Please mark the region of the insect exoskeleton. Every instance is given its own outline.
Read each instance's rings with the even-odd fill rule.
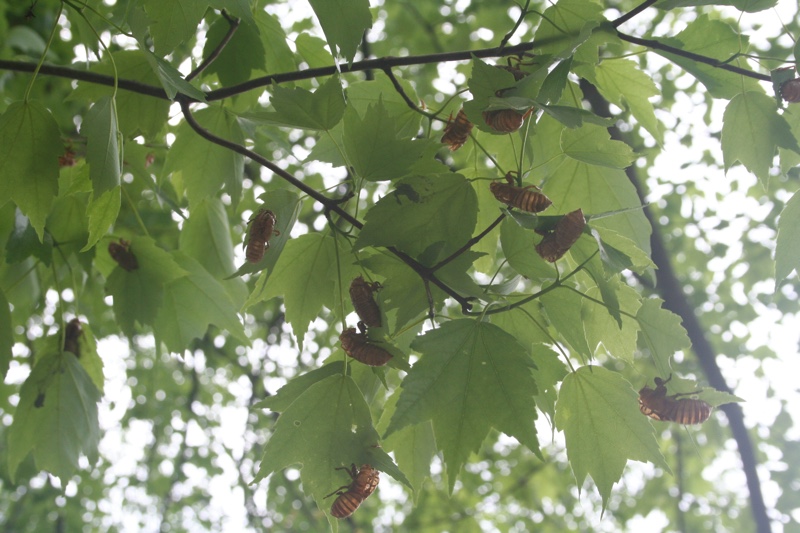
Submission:
[[[783,99],[791,103],[795,103],[800,102],[800,78],[796,78],[787,81],[782,84],[780,89]]]
[[[64,339],[64,351],[68,351],[74,354],[78,357],[80,357],[80,350],[79,341],[80,337],[83,333],[80,320],[77,317],[68,322],[65,328]]]
[[[674,394],[667,397],[666,383],[671,379],[671,374],[668,379],[655,378],[656,389],[645,386],[639,392],[639,399],[640,411],[651,418],[661,421],[671,421],[687,425],[702,423],[710,417],[711,407],[707,402],[694,398],[680,398],[696,394],[696,392]]]
[[[351,357],[358,361],[370,366],[381,366],[386,364],[392,357],[390,353],[382,348],[369,342],[365,333],[357,333],[355,328],[347,328],[340,336],[340,341],[345,352]]]
[[[118,263],[120,267],[129,272],[139,268],[138,261],[134,253],[129,250],[130,243],[121,238],[120,237],[119,242],[110,242],[108,248],[110,256]]]
[[[532,185],[521,187],[514,185],[511,176],[511,172],[505,176],[508,183],[503,183],[499,181],[493,181],[490,185],[490,190],[497,200],[511,207],[534,213],[541,212],[552,204],[551,200],[547,196],[540,192],[538,188]]]
[[[575,243],[579,238],[586,224],[586,220],[580,208],[563,216],[558,222],[553,230],[545,234],[542,240],[535,248],[538,254],[548,262],[554,262],[563,256]]]
[[[523,113],[512,109],[505,109],[486,111],[482,113],[483,118],[486,124],[493,130],[500,133],[510,133],[520,129],[524,121],[533,112],[532,108]]]
[[[362,276],[358,276],[351,283],[349,290],[352,303],[356,312],[361,320],[366,326],[375,327],[380,327],[382,322],[379,308],[373,297],[372,293],[382,288],[379,282],[366,282]]]
[[[265,250],[269,248],[269,241],[273,234],[280,235],[280,231],[276,230],[275,226],[277,222],[275,214],[271,210],[261,209],[250,219],[250,229],[246,245],[246,258],[250,263],[259,263],[264,256]]]
[[[451,114],[445,127],[441,141],[444,144],[448,145],[450,150],[454,151],[461,147],[468,139],[474,125],[468,119],[462,107],[454,119]]]
[[[340,467],[335,470],[345,470],[351,478],[351,484],[342,486],[327,496],[328,497],[337,494],[338,496],[331,506],[331,515],[337,518],[345,518],[349,516],[359,507],[362,502],[374,492],[378,485],[380,480],[380,472],[367,464],[362,465],[360,469],[356,468],[355,464],[351,464],[351,468]]]

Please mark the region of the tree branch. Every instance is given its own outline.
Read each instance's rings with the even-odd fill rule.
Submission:
[[[202,137],[213,143],[231,150],[252,160],[268,169],[321,204],[326,210],[335,212],[352,225],[360,230],[364,224],[341,208],[338,201],[326,197],[276,165],[271,161],[239,144],[214,135],[198,123],[191,112],[189,98],[178,97],[184,118],[192,129]],[[468,303],[471,298],[461,296],[435,276],[432,269],[423,265],[405,253],[393,247],[387,247],[390,251],[407,264],[424,279],[434,284],[460,304],[463,310],[470,310],[472,306]]]
[[[651,243],[651,257],[656,266],[656,274],[658,293],[664,301],[664,307],[677,314],[680,318],[692,344],[692,348],[711,386],[725,392],[731,392],[716,362],[716,354],[695,312],[686,297],[681,283],[673,268],[669,253],[665,245],[657,222],[649,205],[644,202],[645,195],[635,167],[631,165],[626,169],[626,173],[636,189],[643,206],[643,210],[652,228]],[[737,444],[750,495],[751,510],[758,533],[767,533],[772,530],[761,490],[753,444],[744,422],[741,407],[736,403],[730,403],[719,407],[727,416],[731,429],[732,435]],[[611,117],[609,105],[593,85],[582,79],[580,85],[581,90],[594,111],[600,116]],[[622,135],[618,128],[612,127],[608,130],[614,140],[623,140]]]
[[[770,75],[761,74],[720,61],[716,59],[680,49],[660,42],[655,40],[639,38],[617,31],[617,36],[621,39],[625,41],[643,46],[656,50],[660,50],[720,69],[732,72],[748,77],[762,81],[771,81]]]
[[[233,37],[239,26],[241,20],[230,17],[223,9],[222,16],[229,22],[229,28],[226,34],[208,57],[199,64],[190,74],[186,76],[186,81],[190,81],[196,77],[216,60]]]
[[[634,17],[643,11],[657,2],[659,0],[645,0],[643,3],[633,9],[629,12],[612,21],[612,26],[616,28]]]

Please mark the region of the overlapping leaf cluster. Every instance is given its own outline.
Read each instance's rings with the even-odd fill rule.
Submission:
[[[7,106],[0,118],[0,232],[4,240],[0,298],[0,370],[9,370],[12,346],[51,286],[59,292],[56,317],[81,316],[100,336],[152,334],[159,348],[178,355],[201,346],[250,346],[264,317],[281,310],[298,346],[332,353],[255,407],[281,413],[270,431],[255,481],[300,464],[303,489],[326,512],[324,497],[342,483],[335,468],[368,462],[418,493],[438,452],[442,454],[450,492],[470,459],[503,432],[547,463],[535,425],[540,411],[563,436],[570,465],[579,486],[591,475],[605,506],[629,459],[671,469],[659,450],[653,425],[639,413],[633,381],[673,373],[672,355],[691,347],[677,316],[628,284],[633,277],[651,280],[650,229],[638,192],[626,172],[640,154],[608,132],[614,121],[586,109],[577,76],[589,82],[658,146],[665,132],[650,98],[660,93],[596,2],[561,0],[542,10],[529,49],[536,55],[511,58],[526,75],[516,81],[505,63],[471,58],[464,92],[431,110],[419,101],[413,70],[385,68],[366,80],[345,72],[373,18],[366,1],[310,2],[326,40],[301,30],[289,39],[278,17],[239,1],[165,2],[118,2],[93,20],[67,1],[69,16],[92,28],[127,32],[137,45],[92,48],[101,59],[89,63],[89,72],[114,77],[111,86],[82,79],[68,99],[79,107],[80,129],[60,122],[42,102],[26,97]],[[96,462],[99,431],[96,411],[104,383],[91,329],[85,327],[81,357],[64,350],[60,334],[30,362],[8,438],[11,476],[31,451],[38,467],[66,480],[76,471],[81,453]],[[779,148],[783,164],[799,157],[797,112],[783,111],[756,81],[662,49],[658,52],[695,77],[713,97],[728,99],[720,144],[726,169],[739,162],[766,183]],[[377,297],[386,322],[368,335],[390,347],[395,359],[388,368],[367,369],[345,357],[332,332],[356,325],[346,287],[359,274],[382,285]],[[671,47],[728,62],[747,44],[728,23],[702,15],[668,41]],[[510,174],[542,189],[553,205],[539,216],[510,210],[491,195],[488,183]],[[543,231],[577,208],[589,224],[567,254],[553,265],[534,250]],[[245,237],[248,218],[260,208],[275,212],[277,224],[263,260],[251,265],[233,252]],[[777,277],[780,282],[798,267],[797,200],[791,199],[781,219],[777,241]],[[476,128],[463,148],[451,155],[439,141],[442,123],[462,106]],[[484,110],[535,110],[519,132],[501,136],[483,121]],[[311,82],[242,84],[263,75],[336,63],[341,67]],[[175,68],[191,57],[198,25],[207,28],[203,57],[214,61],[186,76]],[[106,248],[124,238],[138,268],[115,263]],[[171,100],[181,104],[183,121],[168,121]],[[27,275],[36,282],[35,291],[17,289]],[[733,398],[707,395],[717,406]],[[59,294],[65,284],[73,289],[70,299]]]

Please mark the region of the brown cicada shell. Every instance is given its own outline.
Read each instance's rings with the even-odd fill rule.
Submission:
[[[384,365],[392,358],[391,354],[382,348],[369,342],[366,337],[365,333],[357,333],[354,328],[349,328],[340,335],[340,341],[343,349],[349,356],[369,366],[380,366]]]
[[[454,119],[451,114],[445,127],[443,135],[441,139],[442,143],[448,145],[450,150],[454,151],[460,148],[468,139],[474,125],[468,119],[462,107]]]
[[[710,417],[711,407],[707,402],[693,398],[680,398],[696,393],[681,393],[667,396],[666,384],[671,378],[671,374],[668,379],[655,378],[656,389],[645,386],[639,392],[639,399],[640,411],[651,418],[661,421],[671,421],[686,425],[702,423]]]
[[[532,185],[524,187],[520,187],[513,185],[513,180],[510,173],[505,176],[508,183],[503,183],[499,181],[493,181],[490,185],[490,190],[497,200],[511,207],[534,213],[541,212],[552,204],[551,200],[547,196],[540,192],[538,188]]]
[[[800,78],[794,78],[796,79],[789,80],[785,82],[781,85],[781,95],[785,101],[792,103],[800,102]]]
[[[563,216],[556,225],[554,230],[545,234],[543,239],[535,248],[538,254],[548,262],[554,262],[563,256],[575,243],[579,238],[586,224],[586,221],[580,208]]]
[[[109,253],[114,260],[125,270],[129,272],[139,268],[138,261],[134,253],[129,250],[130,243],[120,238],[118,242],[110,242],[108,248]]]
[[[74,354],[78,357],[81,355],[80,350],[79,340],[83,333],[80,320],[77,317],[68,322],[65,328],[64,341],[64,351],[68,351]]]
[[[280,231],[276,230],[275,226],[277,222],[275,214],[270,210],[261,209],[250,220],[251,224],[246,246],[246,259],[251,263],[256,263],[260,262],[269,246],[269,241],[273,234],[280,235]]]
[[[350,484],[341,487],[327,496],[338,495],[331,507],[331,515],[337,518],[345,518],[353,514],[363,501],[373,493],[379,484],[380,478],[380,473],[369,464],[365,464],[361,466],[360,470],[356,468],[355,464],[352,464],[350,469],[344,467],[340,467],[335,470],[344,470],[348,473],[352,480]]]
[[[512,109],[504,109],[488,111],[484,111],[482,114],[485,123],[493,130],[500,133],[510,133],[520,129],[524,121],[532,112],[534,108],[530,108],[524,114]]]
[[[358,276],[351,283],[349,290],[352,303],[354,308],[360,319],[366,326],[375,327],[380,327],[382,322],[380,310],[373,297],[372,293],[382,288],[379,282],[366,282],[362,276]]]

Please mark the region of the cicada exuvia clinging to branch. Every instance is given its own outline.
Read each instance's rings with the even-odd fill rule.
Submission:
[[[362,276],[358,276],[351,283],[349,290],[352,303],[356,312],[363,323],[370,327],[380,327],[382,323],[380,310],[373,296],[373,292],[382,288],[381,284],[377,282],[366,282]]]
[[[269,246],[269,241],[273,234],[280,235],[280,231],[274,228],[277,222],[275,214],[269,210],[261,209],[253,217],[250,221],[250,229],[246,244],[246,259],[251,263],[256,263],[260,262]]]
[[[586,224],[586,220],[580,208],[563,216],[558,222],[553,230],[544,234],[544,238],[535,247],[538,254],[544,259],[549,262],[554,262],[564,255],[580,237]]]
[[[671,376],[667,379],[655,378],[656,389],[645,386],[639,392],[639,399],[640,411],[651,418],[661,421],[670,421],[688,425],[702,423],[710,417],[711,407],[706,401],[694,398],[683,398],[698,393],[694,392],[667,395],[666,383],[671,380]]]
[[[357,333],[355,328],[347,328],[340,336],[340,340],[343,350],[352,358],[369,366],[383,366],[393,357],[389,352],[378,346],[368,341],[365,332],[366,328],[363,323],[358,323],[362,333]]]
[[[130,272],[139,268],[138,261],[134,253],[129,249],[130,243],[125,240],[120,238],[118,242],[113,241],[109,243],[108,250],[111,257],[118,263],[120,267],[129,272]]]
[[[539,190],[536,186],[532,185],[521,187],[515,185],[512,177],[512,173],[508,172],[505,177],[507,184],[500,181],[493,181],[490,185],[490,190],[497,200],[509,206],[533,213],[541,212],[552,204],[551,200]]]
[[[380,472],[368,464],[362,465],[360,469],[356,468],[355,464],[352,464],[350,469],[344,467],[340,467],[335,470],[344,470],[350,475],[352,482],[348,485],[344,485],[325,497],[327,498],[337,493],[338,496],[331,506],[331,515],[337,518],[345,518],[349,516],[359,507],[362,502],[374,492],[378,485],[380,480]]]
[[[454,119],[451,114],[445,127],[441,141],[444,144],[448,145],[451,151],[455,151],[465,144],[473,128],[473,124],[468,119],[462,107]]]

